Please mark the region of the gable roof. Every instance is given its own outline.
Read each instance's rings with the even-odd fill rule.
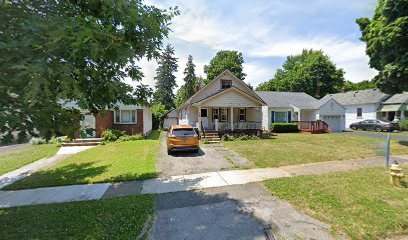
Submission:
[[[392,96],[383,103],[385,104],[395,104],[408,103],[408,92],[404,92],[400,94],[396,94]]]
[[[189,104],[193,104],[201,101],[204,99],[195,100],[197,101],[192,102],[192,99],[196,98],[198,95],[202,93],[205,89],[209,88],[211,84],[212,84],[226,74],[230,75],[231,76],[236,80],[242,82],[244,86],[250,93],[251,96],[259,101],[264,103],[262,99],[242,80],[236,77],[232,72],[227,69],[226,69],[202,88],[187,100],[183,103],[176,109],[178,109],[182,108]],[[220,89],[219,91],[211,95],[217,94],[223,91],[225,91],[225,89]]]
[[[323,99],[327,99],[332,98],[342,105],[366,104],[369,103],[379,103],[383,101],[388,98],[387,94],[383,93],[377,89],[369,89],[365,90],[351,91],[343,93],[329,94],[322,98]]]
[[[224,89],[221,91],[216,92],[213,94],[205,98],[200,100],[193,103],[191,104],[194,104],[204,102],[222,94],[232,91],[235,91],[241,94],[242,95],[246,96],[252,99],[262,105],[266,104],[265,103],[265,102],[249,94],[234,86],[231,87],[226,89]]]
[[[286,92],[266,91],[256,91],[255,93],[262,98],[265,103],[270,107],[290,107],[294,106],[300,109],[315,109],[314,103],[318,100],[313,97],[303,92]]]

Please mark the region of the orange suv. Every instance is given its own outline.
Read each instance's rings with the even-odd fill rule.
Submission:
[[[174,151],[187,151],[191,150],[197,153],[199,150],[199,142],[197,133],[195,131],[192,126],[188,125],[172,125],[169,130],[167,136],[167,146],[168,154],[170,154]]]

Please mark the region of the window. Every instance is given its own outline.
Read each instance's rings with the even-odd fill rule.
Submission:
[[[220,111],[220,120],[221,122],[225,122],[228,121],[227,112],[227,108],[221,108]]]
[[[207,116],[207,109],[201,109],[201,117],[202,117],[206,118]]]
[[[381,112],[381,117],[384,118],[386,117],[386,112]]]
[[[357,118],[361,118],[362,116],[362,108],[357,108]]]
[[[226,89],[231,87],[232,85],[232,80],[221,80],[221,89]]]
[[[246,114],[246,109],[244,108],[240,108],[239,111],[239,121],[246,121],[246,116],[245,112]]]
[[[275,112],[275,117],[274,122],[277,123],[287,123],[287,114],[289,113],[285,112]]]
[[[213,121],[217,119],[219,119],[219,109],[215,109],[211,110],[213,111]]]
[[[121,124],[133,124],[137,122],[136,111],[134,110],[115,110],[114,117],[115,115],[114,122],[114,123]]]

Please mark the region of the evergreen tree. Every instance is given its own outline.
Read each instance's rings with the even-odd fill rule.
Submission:
[[[190,55],[189,55],[187,64],[185,69],[184,72],[185,78],[184,76],[185,85],[184,83],[185,89],[185,94],[186,94],[185,98],[187,99],[191,97],[195,93],[196,79],[195,70],[195,66],[193,62],[193,57]]]
[[[159,58],[158,63],[159,66],[156,70],[156,76],[153,78],[157,81],[155,84],[156,90],[154,94],[154,99],[155,103],[160,103],[164,105],[168,111],[176,106],[174,102],[175,96],[173,91],[177,86],[176,81],[176,77],[174,74],[177,70],[178,66],[177,59],[174,55],[174,49],[169,43]]]

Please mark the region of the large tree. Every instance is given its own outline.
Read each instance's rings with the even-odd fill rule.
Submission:
[[[70,130],[78,121],[78,111],[62,107],[60,102],[77,101],[80,107],[95,113],[103,109],[113,107],[116,102],[132,103],[136,101],[133,88],[122,80],[127,76],[138,82],[143,75],[136,63],[143,57],[150,59],[159,56],[162,39],[168,35],[170,20],[179,12],[172,10],[168,11],[145,5],[140,0],[118,0],[114,1],[88,0],[45,1],[39,0],[6,0],[0,2],[0,89],[2,93],[0,100],[0,124],[2,140],[11,140],[11,132],[17,132],[22,139],[27,133],[35,134],[37,129],[42,136],[49,137],[53,130]],[[143,85],[136,90],[146,92]],[[135,95],[140,96],[139,91]]]
[[[155,84],[156,90],[154,94],[154,100],[156,104],[160,103],[165,106],[168,111],[176,106],[174,102],[175,96],[173,90],[177,87],[176,78],[177,77],[173,74],[178,71],[177,68],[178,68],[177,59],[174,55],[174,49],[169,43],[164,50],[159,58],[158,63],[158,67],[156,70],[156,75],[154,78],[156,82]]]
[[[369,63],[371,67],[379,71],[378,75],[374,78],[382,91],[391,94],[398,93],[408,90],[408,4],[408,0],[379,0],[373,17],[371,20],[367,18],[360,18],[355,21],[360,27],[362,34],[361,40],[366,42],[366,52],[370,59]]]
[[[324,54],[321,50],[315,51],[317,50],[303,50],[301,54],[292,56],[288,56],[281,69],[278,69],[273,78],[268,82],[261,84],[257,87],[257,90],[270,91],[280,91],[305,92],[313,97],[320,98],[329,93],[339,92],[342,88],[344,83],[344,73],[342,69],[337,69],[335,65],[328,56]]]
[[[246,75],[243,71],[243,65],[244,61],[242,53],[240,52],[228,50],[218,51],[214,58],[210,61],[209,65],[204,65],[204,71],[207,75],[207,79],[206,84],[212,80],[220,74],[227,69],[231,71],[238,79],[244,80]]]
[[[184,71],[184,75],[185,75],[184,79],[185,85],[184,83],[185,88],[186,96],[187,99],[191,97],[195,92],[196,82],[196,78],[197,78],[195,74],[195,66],[193,62],[193,57],[190,55],[189,55],[185,70]]]
[[[350,81],[345,81],[344,84],[343,90],[347,91],[358,90],[373,89],[378,87],[374,81],[365,80],[360,82],[354,83]]]

